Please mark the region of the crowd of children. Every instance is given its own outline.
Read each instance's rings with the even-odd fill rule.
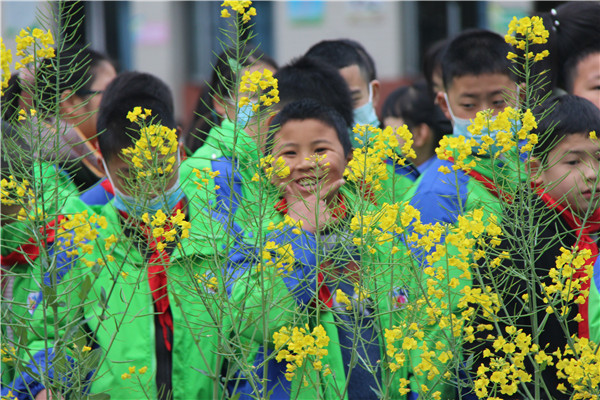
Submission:
[[[598,235],[600,228],[600,96],[600,3],[568,3],[543,16],[550,43],[534,43],[536,52],[549,48],[552,56],[532,69],[546,67],[549,84],[532,92],[508,55],[518,51],[498,34],[482,29],[468,30],[434,45],[425,57],[424,80],[399,88],[383,101],[374,60],[360,43],[347,39],[321,41],[283,67],[255,48],[226,48],[218,57],[211,81],[198,104],[195,120],[185,134],[176,122],[172,92],[159,78],[143,72],[117,72],[107,58],[86,48],[71,48],[59,57],[63,64],[48,59],[32,74],[14,75],[2,100],[2,146],[20,151],[2,151],[2,398],[37,399],[88,397],[181,399],[228,398],[319,399],[512,398],[568,399],[584,392],[559,363],[560,354],[574,354],[574,337],[600,343]],[[508,119],[515,133],[527,128],[538,142],[515,141],[507,151],[500,121],[507,109],[529,111],[538,121]],[[52,81],[65,65],[78,66],[65,82]],[[472,224],[463,241],[454,240],[467,221]],[[518,359],[516,351],[528,339],[529,354]],[[484,114],[488,123],[476,134],[473,125]],[[469,152],[461,153],[452,138],[468,144]],[[577,290],[560,298],[567,285]],[[381,124],[375,109],[382,103]],[[36,96],[41,81],[47,90]]]

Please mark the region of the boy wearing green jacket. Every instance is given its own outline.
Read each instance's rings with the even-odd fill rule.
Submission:
[[[219,268],[226,260],[220,256],[229,250],[225,232],[188,190],[179,186],[179,151],[171,91],[163,82],[148,73],[128,72],[117,77],[104,92],[98,119],[99,141],[103,166],[115,191],[115,198],[101,208],[99,216],[79,213],[67,215],[58,232],[60,240],[56,251],[68,258],[51,279],[50,289],[42,287],[40,300],[32,314],[29,351],[34,356],[28,370],[22,373],[12,386],[12,392],[40,399],[49,394],[68,395],[74,393],[106,394],[114,398],[171,398],[178,399],[217,397],[222,391],[219,377],[221,368],[220,331],[227,318],[219,306]],[[54,293],[59,302],[53,304],[47,293]],[[72,367],[67,375],[63,369],[65,364]],[[46,306],[58,305],[58,313]]]
[[[307,99],[289,104],[272,120],[277,130],[267,141],[267,152],[273,156],[271,180],[279,189],[280,195],[272,197],[272,229],[254,261],[246,260],[245,271],[229,284],[230,306],[241,311],[231,326],[231,340],[237,343],[236,363],[228,385],[229,395],[244,398],[270,397],[279,399],[298,398],[353,399],[405,398],[409,385],[427,379],[412,376],[412,362],[419,350],[408,346],[404,361],[400,356],[402,344],[395,341],[393,330],[418,316],[406,306],[409,298],[417,293],[412,278],[415,271],[403,250],[393,247],[393,234],[388,241],[380,240],[381,229],[365,229],[367,215],[373,215],[368,200],[362,200],[344,186],[343,173],[352,155],[347,126],[336,111]],[[397,218],[389,216],[392,226]]]

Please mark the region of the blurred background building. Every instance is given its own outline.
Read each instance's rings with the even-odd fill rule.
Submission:
[[[290,0],[286,1],[257,1],[253,3],[258,15],[252,19],[254,37],[251,41],[282,65],[302,54],[313,44],[324,39],[352,38],[362,43],[374,58],[384,97],[399,84],[411,81],[419,76],[424,52],[434,42],[472,27],[487,28],[504,35],[513,16],[520,18],[536,11],[547,11],[561,3],[547,1],[319,1]],[[202,83],[210,79],[211,65],[221,50],[220,39],[224,39],[220,29],[227,27],[227,20],[220,17],[221,1],[88,1],[73,3],[75,13],[71,17],[81,21],[73,36],[79,42],[106,53],[116,62],[118,70],[137,70],[155,74],[169,84],[175,94],[177,117],[184,127],[190,121]],[[40,27],[37,17],[58,8],[55,1],[1,1],[2,38],[6,46],[15,50],[14,36],[24,27]]]

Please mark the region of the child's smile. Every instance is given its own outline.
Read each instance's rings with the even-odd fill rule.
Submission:
[[[290,169],[290,174],[285,178],[275,177],[275,184],[292,184],[292,190],[302,197],[309,193],[314,193],[330,198],[336,193],[327,193],[332,183],[343,179],[343,173],[349,159],[344,154],[344,150],[337,136],[335,129],[316,119],[307,119],[305,120],[293,120],[286,122],[275,136],[275,143],[272,151],[275,159],[281,157]]]

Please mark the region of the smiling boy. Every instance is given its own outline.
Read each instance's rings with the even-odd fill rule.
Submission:
[[[245,375],[241,369],[232,381],[230,396],[256,394],[256,387],[275,398],[376,399],[384,393],[391,398],[406,398],[399,391],[400,378],[407,378],[410,370],[409,362],[394,372],[382,367],[386,346],[383,327],[391,329],[393,322],[404,316],[404,309],[391,300],[395,286],[407,287],[411,284],[401,269],[407,264],[392,257],[385,245],[372,253],[363,246],[354,244],[350,221],[367,202],[362,202],[344,185],[343,172],[352,155],[347,126],[337,112],[312,100],[307,99],[288,104],[272,121],[274,129],[267,143],[267,152],[273,156],[275,168],[271,182],[280,189],[273,199],[275,215],[271,218],[277,227],[288,217],[301,223],[302,229],[287,226],[271,231],[270,236],[279,248],[291,243],[295,260],[288,270],[277,272],[268,267],[252,267],[231,286],[231,300],[236,309],[244,310],[244,315],[240,315],[238,331],[244,332],[240,348],[250,349],[255,367],[252,376]],[[279,360],[275,357],[280,349],[271,344],[265,349],[265,338],[273,338],[280,329],[307,326],[310,330],[321,327],[329,343],[317,369],[308,360],[299,372],[290,376],[285,358]],[[269,377],[266,382],[261,379],[266,370]],[[372,298],[360,295],[369,292]]]

